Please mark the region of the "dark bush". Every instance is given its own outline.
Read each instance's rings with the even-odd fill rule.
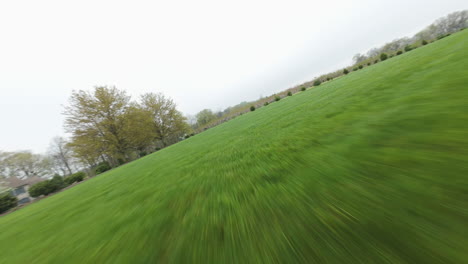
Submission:
[[[406,52],[410,51],[414,48],[412,46],[408,45],[407,46],[406,45],[404,49],[405,51]]]
[[[353,67],[353,71],[357,71],[358,69],[356,66],[354,69]]]
[[[370,66],[371,65],[370,61],[368,64],[367,62],[367,66]]]
[[[314,86],[318,86],[322,83],[321,82],[320,80],[316,80],[315,82],[314,80]]]
[[[306,87],[301,87],[301,91],[305,91],[306,89]]]
[[[292,92],[290,90],[287,94],[288,96],[292,96]]]
[[[344,69],[343,72],[345,75],[349,73],[350,72],[346,69]]]
[[[429,43],[425,40],[422,40],[422,45],[427,45]]]
[[[378,59],[374,61],[374,64],[378,63],[380,61]]]
[[[387,59],[388,57],[389,56],[385,53],[381,53],[383,54],[380,54],[380,60],[383,61]]]
[[[268,106],[269,104],[269,102],[265,102],[264,105],[264,106]]]
[[[86,177],[86,173],[84,172],[78,172],[66,177],[65,176],[64,182],[68,184],[69,185],[73,184],[75,182],[80,182]]]
[[[282,99],[278,96],[275,96],[275,101],[278,101]]]
[[[250,109],[250,111],[255,111],[256,107],[255,109],[255,106],[251,106]]]
[[[7,192],[7,193],[0,194],[0,214],[5,212],[12,208],[16,207],[18,201],[16,197],[11,194],[12,193]]]
[[[65,182],[64,182],[62,177],[60,176],[55,176],[53,179],[45,181],[40,182],[30,187],[28,191],[31,196],[33,197],[37,197],[41,195],[47,195],[51,193],[55,192],[65,187]]]
[[[396,55],[401,55],[403,53],[400,49],[399,51],[397,51]]]
[[[102,162],[98,164],[94,170],[96,175],[100,174],[111,169],[111,167],[108,162]],[[159,150],[158,148],[157,150]]]
[[[389,58],[393,58],[395,56],[393,54],[389,56]]]
[[[50,183],[52,190],[53,188],[53,192],[57,191],[65,187],[66,185],[63,178],[61,176],[57,175],[50,180],[49,181],[49,185]]]
[[[361,69],[363,68],[363,65],[359,65],[358,68]]]

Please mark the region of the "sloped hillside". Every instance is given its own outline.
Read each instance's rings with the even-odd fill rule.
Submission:
[[[211,129],[168,148],[116,169],[13,213],[0,218],[0,263],[462,263],[468,261],[468,44],[468,29],[436,42],[284,99]]]

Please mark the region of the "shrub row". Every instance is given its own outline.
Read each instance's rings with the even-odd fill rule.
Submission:
[[[68,185],[70,185],[76,182],[80,182],[86,177],[86,173],[82,172],[78,172],[76,173],[71,175],[64,178],[64,182]]]
[[[31,186],[29,190],[29,194],[33,197],[38,197],[42,195],[47,195],[51,193],[55,192],[65,187],[67,185],[66,184],[61,176],[57,175],[50,180],[43,181],[38,183]]]

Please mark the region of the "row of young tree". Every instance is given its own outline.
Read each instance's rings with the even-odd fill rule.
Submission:
[[[353,63],[351,66],[332,72],[324,74],[310,81],[300,84],[278,93],[250,102],[243,102],[235,106],[227,108],[223,111],[215,112],[209,109],[204,109],[195,116],[189,119],[191,120],[190,124],[195,131],[199,132],[234,118],[242,114],[267,105],[289,95],[321,84],[347,74],[353,71],[356,71],[401,54],[428,43],[445,37],[468,27],[468,10],[455,12],[438,19],[432,24],[410,38],[406,37],[394,40],[378,48],[374,48],[363,54],[356,54],[353,58]]]
[[[358,64],[367,60],[377,58],[383,53],[388,54],[396,53],[399,51],[411,49],[411,45],[415,45],[432,40],[438,39],[461,30],[468,27],[468,10],[454,12],[444,17],[438,19],[433,23],[413,36],[400,38],[387,43],[383,46],[371,49],[364,54],[357,53],[353,58],[353,63]]]

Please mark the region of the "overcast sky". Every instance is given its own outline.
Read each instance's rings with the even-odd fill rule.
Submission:
[[[78,1],[50,0],[5,0],[0,3],[0,151],[31,150],[44,153],[52,137],[64,134],[62,110],[72,90],[88,90],[97,85],[112,85],[125,90],[135,98],[146,92],[161,92],[175,100],[180,110],[186,114],[193,114],[205,108],[220,110],[243,101],[254,100],[311,79],[319,74],[342,68],[350,63],[353,55],[397,38],[412,35],[438,18],[452,12],[468,8],[467,0],[423,1],[337,1],[333,0],[321,1],[219,1],[115,1],[82,0]]]

